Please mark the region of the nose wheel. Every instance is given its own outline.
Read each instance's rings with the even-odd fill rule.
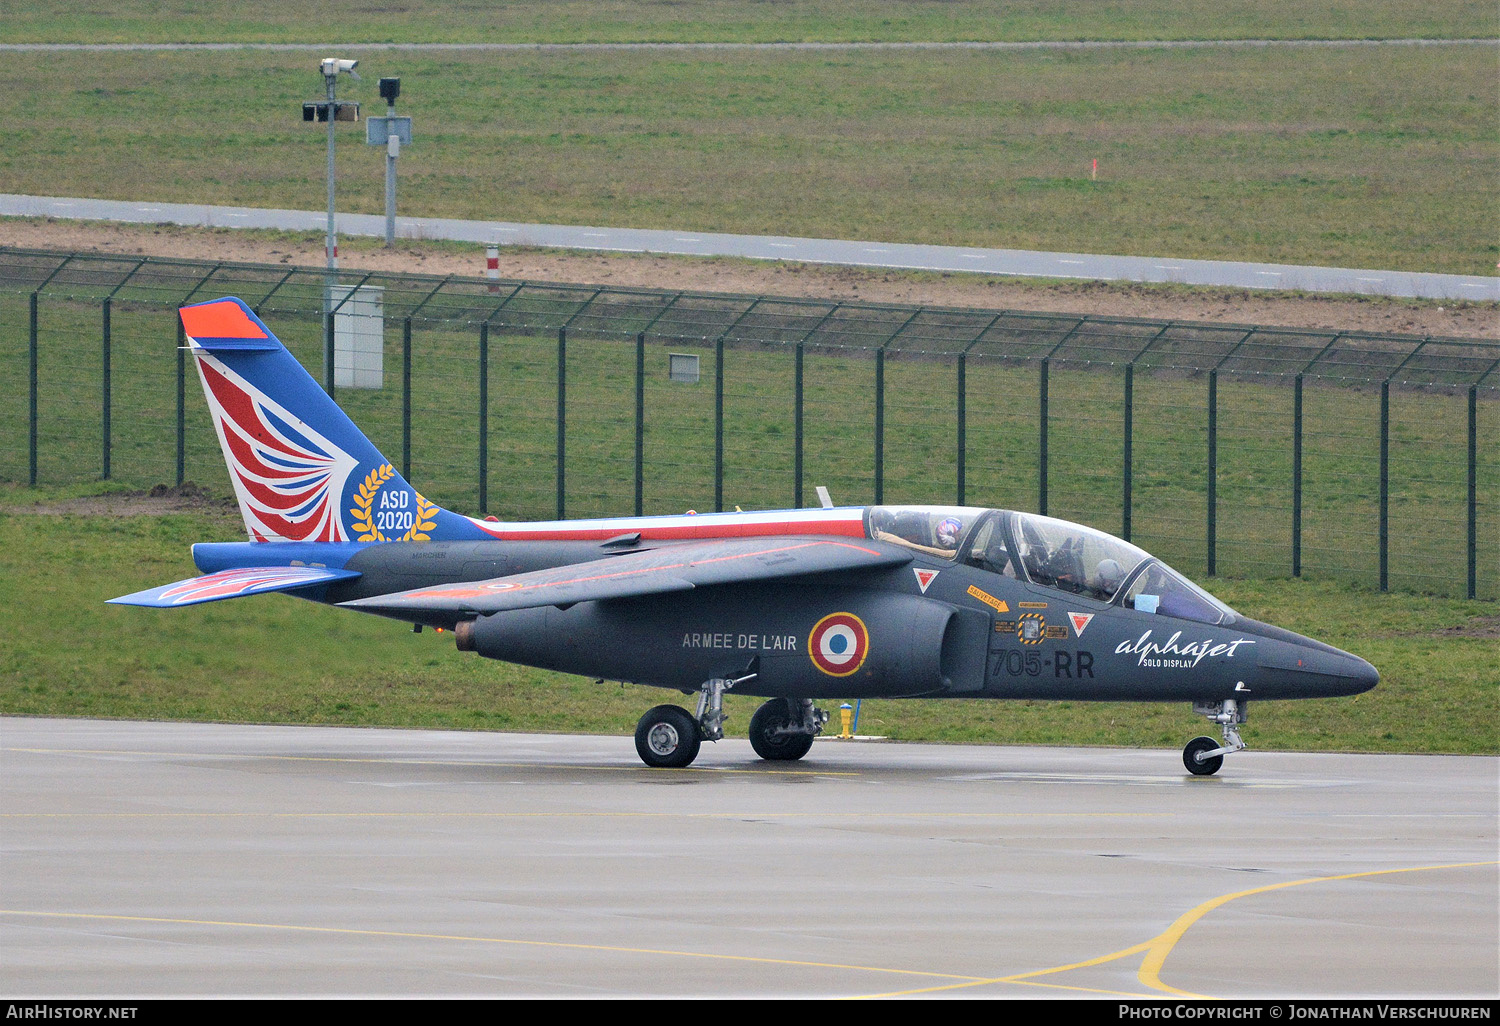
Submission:
[[[1194,711],[1221,725],[1224,740],[1222,745],[1209,736],[1202,736],[1192,739],[1183,749],[1183,761],[1186,768],[1191,774],[1198,776],[1211,776],[1220,769],[1225,755],[1242,750],[1246,747],[1238,732],[1238,726],[1247,720],[1247,704],[1231,699],[1218,702],[1194,703]]]

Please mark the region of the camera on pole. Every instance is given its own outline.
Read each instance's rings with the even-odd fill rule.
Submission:
[[[326,248],[327,266],[330,272],[337,269],[337,243],[335,223],[334,191],[335,147],[334,123],[342,121],[355,122],[359,121],[359,102],[336,100],[336,84],[339,74],[347,74],[357,81],[361,79],[355,70],[360,61],[328,57],[320,60],[319,67],[325,80],[326,100],[302,103],[303,122],[327,123],[327,221]]]

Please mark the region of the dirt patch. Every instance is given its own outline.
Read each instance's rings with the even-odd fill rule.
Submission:
[[[238,508],[235,499],[216,497],[190,480],[179,486],[156,485],[148,491],[119,492],[48,503],[6,505],[2,512],[20,514],[61,515],[154,516],[172,513],[203,513],[218,514],[237,518]]]
[[[1434,632],[1436,636],[1446,638],[1500,638],[1500,615],[1488,615],[1486,616],[1473,616],[1467,624],[1444,628]]]
[[[502,247],[499,272],[504,278],[585,284],[935,305],[1403,334],[1487,338],[1500,337],[1500,307],[1495,304],[1267,294],[1252,291],[1094,282],[1025,283],[983,275],[921,273],[730,259],[593,253]],[[0,246],[320,267],[323,260],[322,236],[32,219],[0,219]],[[483,247],[404,240],[388,250],[376,239],[341,239],[340,255],[343,268],[481,277],[486,270]]]

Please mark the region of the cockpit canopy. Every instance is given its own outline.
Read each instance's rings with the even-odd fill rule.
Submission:
[[[1217,624],[1236,615],[1233,610],[1142,549],[1106,533],[1074,523],[1028,513],[954,506],[882,506],[869,509],[869,531],[872,538],[901,545],[947,560],[954,560],[1043,587],[1148,612]]]

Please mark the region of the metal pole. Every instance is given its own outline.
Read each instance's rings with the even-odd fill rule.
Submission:
[[[1217,468],[1217,371],[1212,369],[1209,373],[1208,413],[1207,517],[1207,576],[1216,576],[1216,526],[1217,499],[1216,490]]]
[[[102,478],[108,480],[111,476],[111,301],[107,296],[102,303],[101,427],[102,453]]]
[[[29,298],[29,360],[28,364],[29,394],[28,443],[29,461],[29,485],[35,488],[38,478],[38,427],[39,413],[38,388],[38,294],[34,291]]]
[[[411,435],[411,381],[412,349],[412,319],[409,315],[403,321],[402,376],[402,475],[409,483],[411,478],[410,463]]]
[[[723,386],[724,364],[724,340],[722,336],[716,340],[715,359],[715,421],[714,492],[715,512],[723,512],[724,444],[724,391]]]
[[[880,505],[883,501],[884,413],[885,403],[885,349],[882,345],[876,352],[876,397],[874,453],[874,494],[873,501]]]
[[[1473,601],[1477,596],[1477,385],[1471,385],[1468,391],[1468,440],[1467,487],[1467,598]]]
[[[335,396],[335,314],[330,310],[324,316],[324,347],[325,375],[324,388],[331,399]]]
[[[385,235],[385,247],[393,246],[395,235],[396,187],[396,170],[400,147],[400,136],[394,131],[395,121],[395,108],[394,101],[388,102],[387,121],[388,131],[385,190],[385,212],[386,216]]]
[[[1303,455],[1303,376],[1300,372],[1295,378],[1293,440],[1293,495],[1292,528],[1292,573],[1294,577],[1301,577],[1301,571]]]
[[[1125,369],[1122,474],[1122,538],[1128,542],[1131,537],[1133,508],[1132,504],[1133,490],[1133,362],[1127,364]]]
[[[327,202],[326,251],[327,269],[331,272],[337,270],[337,242],[335,222],[335,127],[337,110],[335,96],[335,86],[337,75],[325,75],[328,106],[327,111],[327,167],[326,176]]]
[[[645,332],[637,334],[636,343],[635,421],[634,481],[634,511],[636,516],[643,516],[644,468],[644,436],[645,414],[644,392],[645,370]]]
[[[487,514],[487,499],[488,453],[487,448],[488,426],[488,374],[489,354],[488,323],[483,323],[480,327],[479,346],[478,449],[478,499],[479,511],[481,515]]]
[[[1379,589],[1382,593],[1388,590],[1388,504],[1389,470],[1388,466],[1389,446],[1389,379],[1382,382],[1381,391],[1380,414],[1379,507],[1378,543],[1379,547]]]
[[[1050,360],[1044,358],[1041,362],[1039,374],[1039,453],[1038,476],[1038,513],[1044,516],[1048,514],[1048,381]]]
[[[961,506],[965,504],[966,482],[966,352],[958,354],[956,387],[957,395],[957,431],[956,448],[957,462],[956,503]]]
[[[179,316],[177,320],[176,377],[176,484],[180,487],[185,480],[185,329]]]
[[[803,503],[804,449],[804,344],[800,340],[795,347],[794,381],[794,485],[793,508],[801,508]]]
[[[557,363],[556,432],[556,517],[560,520],[565,519],[565,463],[566,419],[566,327],[558,330]]]

